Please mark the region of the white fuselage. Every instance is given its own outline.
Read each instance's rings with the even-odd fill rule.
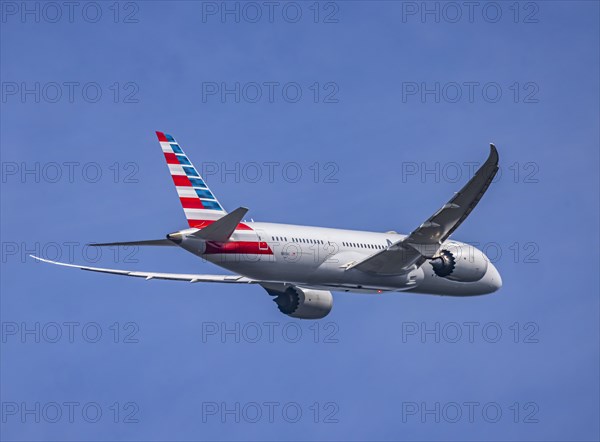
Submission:
[[[190,252],[224,268],[249,278],[265,281],[282,282],[315,289],[369,293],[379,293],[389,291],[400,291],[455,296],[479,295],[494,292],[502,285],[498,271],[484,254],[473,246],[455,241],[445,241],[442,246],[460,251],[458,258],[463,269],[479,273],[481,279],[464,281],[437,276],[429,262],[410,269],[404,274],[384,276],[367,273],[357,269],[346,270],[347,264],[359,261],[386,248],[406,236],[391,232],[384,233],[258,222],[245,222],[246,230],[236,230],[227,243],[206,243],[193,239],[184,238],[179,245]]]

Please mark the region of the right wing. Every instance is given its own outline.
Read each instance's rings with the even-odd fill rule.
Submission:
[[[428,259],[433,258],[443,243],[454,232],[473,210],[487,190],[498,170],[499,155],[494,144],[490,144],[490,153],[486,161],[464,187],[447,203],[409,235],[401,240],[389,244],[387,248],[376,253],[359,262],[348,265],[345,270],[356,269],[375,274],[386,275],[400,274],[405,272],[413,265],[421,266]]]
[[[146,272],[122,270],[111,269],[83,266],[58,262],[30,255],[34,259],[44,262],[61,266],[76,268],[83,270],[97,272],[114,274],[133,277],[145,278],[146,280],[155,279],[174,280],[192,282],[192,283],[199,282],[235,283],[256,283],[261,282],[239,275],[217,275],[195,274],[184,274],[166,273]]]
[[[477,170],[475,174],[463,188],[449,201],[416,230],[412,232],[406,240],[408,243],[419,244],[440,244],[446,240],[460,225],[472,211],[478,203],[490,185],[498,170],[499,155],[494,144],[490,144],[490,153],[485,163]]]

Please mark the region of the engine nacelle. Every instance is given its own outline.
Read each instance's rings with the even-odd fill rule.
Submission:
[[[488,265],[488,261],[482,252],[471,246],[465,245],[455,250],[451,251],[445,249],[440,251],[439,255],[435,258],[431,259],[429,262],[437,276],[460,282],[474,282],[480,280],[486,273]]]
[[[274,300],[277,304],[280,311],[285,314],[294,318],[309,319],[320,319],[326,316],[332,310],[333,304],[333,297],[330,291],[309,289],[292,286],[286,289],[284,293],[278,293]]]

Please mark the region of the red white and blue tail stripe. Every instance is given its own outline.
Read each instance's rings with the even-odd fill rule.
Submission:
[[[162,149],[171,175],[174,183],[188,222],[190,227],[202,228],[227,214],[189,159],[175,140],[171,135],[156,131]]]

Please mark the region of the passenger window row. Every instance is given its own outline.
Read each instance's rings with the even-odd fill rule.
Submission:
[[[362,248],[371,249],[384,249],[385,247],[386,246],[376,244],[360,243],[342,242],[342,245],[346,247]]]
[[[345,247],[359,248],[372,249],[377,249],[381,250],[386,248],[384,245],[364,243],[342,242],[342,245]],[[291,238],[292,242],[298,243],[313,244],[324,244],[323,240],[316,239],[296,238]],[[287,242],[289,238],[280,236],[272,236],[273,241]]]
[[[314,239],[298,238],[291,238],[291,241],[296,243],[317,244],[325,244],[323,240]],[[272,236],[272,240],[275,241],[281,241],[286,242],[288,241],[287,237],[276,236]]]
[[[316,239],[296,238],[292,238],[292,242],[300,243],[313,244],[324,244],[324,241]]]

